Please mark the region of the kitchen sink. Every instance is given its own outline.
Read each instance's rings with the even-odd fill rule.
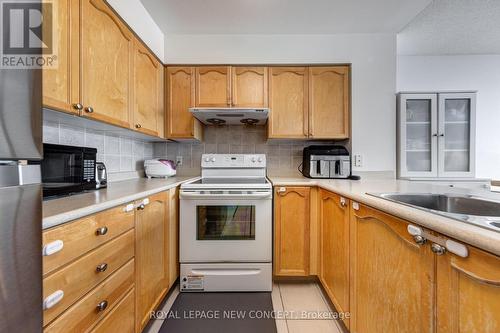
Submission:
[[[495,231],[500,232],[500,202],[467,195],[447,194],[415,193],[372,193],[371,195],[405,205],[424,210],[443,216],[477,225]]]

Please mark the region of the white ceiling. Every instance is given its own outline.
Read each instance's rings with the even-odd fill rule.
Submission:
[[[439,55],[462,54],[500,54],[500,0],[434,0],[432,4],[419,14],[408,26],[404,28],[398,36],[398,55]]]
[[[141,0],[147,10],[165,34],[324,34],[347,33],[397,33],[431,2],[431,0]]]

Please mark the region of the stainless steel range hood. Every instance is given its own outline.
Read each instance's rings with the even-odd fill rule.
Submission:
[[[189,110],[193,115],[196,118],[206,125],[240,125],[244,124],[253,125],[265,125],[270,111],[268,108],[200,108],[190,108]]]

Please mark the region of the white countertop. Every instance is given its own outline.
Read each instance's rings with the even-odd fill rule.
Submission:
[[[371,178],[363,178],[358,181],[351,180],[331,179],[324,180],[318,179],[310,179],[303,177],[269,177],[274,186],[317,186],[354,200],[421,226],[441,233],[498,255],[500,255],[500,233],[421,210],[368,195],[367,193],[400,192],[423,193],[452,193],[473,195],[500,201],[500,193],[494,193],[484,189],[472,189],[462,188],[457,185],[453,187],[432,183],[416,182],[386,178],[381,179]]]
[[[194,179],[199,177],[174,177],[165,179],[154,179],[140,178],[129,180],[109,183],[107,188],[94,191],[56,199],[43,201],[43,215],[42,228],[46,229],[92,214],[108,209],[164,191],[168,190],[181,184],[186,181]]]

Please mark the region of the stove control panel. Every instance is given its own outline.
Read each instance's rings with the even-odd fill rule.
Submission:
[[[202,157],[201,167],[204,168],[266,168],[266,154],[203,154]]]

